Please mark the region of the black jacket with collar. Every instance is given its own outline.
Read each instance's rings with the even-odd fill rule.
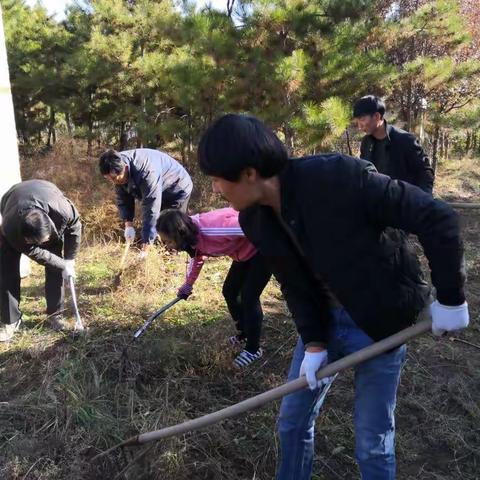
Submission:
[[[14,185],[3,195],[0,206],[0,212],[2,216],[2,223],[1,228],[4,236],[11,248],[28,256],[39,264],[61,269],[65,267],[65,260],[49,251],[49,245],[60,242],[64,244],[64,259],[75,259],[79,249],[81,236],[81,223],[79,213],[74,206],[53,183],[42,180],[29,180]],[[53,230],[51,238],[47,243],[41,246],[27,244],[20,231],[20,212],[34,208],[37,208],[45,212],[52,223]]]
[[[403,130],[389,124],[385,121],[386,132],[387,134],[388,167],[386,171],[379,171],[384,174],[389,176],[394,179],[402,180],[417,186],[427,193],[432,194],[434,179],[434,173],[428,157],[415,136]],[[362,138],[360,153],[360,157],[375,164],[374,153],[375,139],[372,135],[367,135]]]
[[[432,280],[440,302],[447,305],[461,304],[464,300],[463,246],[456,213],[445,203],[437,200],[408,183],[394,180],[377,172],[371,163],[339,154],[330,154],[290,160],[281,177],[281,222],[270,207],[256,205],[240,212],[239,221],[246,235],[265,257],[279,282],[304,343],[315,341],[327,342],[329,313],[332,303],[329,296],[329,290],[346,309],[358,325],[375,341],[386,337],[412,324],[429,297],[429,287],[423,279],[418,262],[402,235],[397,235],[389,227],[406,230],[417,234],[430,264]],[[295,241],[304,254],[303,259],[294,245]],[[285,224],[293,235],[294,241],[288,235]]]

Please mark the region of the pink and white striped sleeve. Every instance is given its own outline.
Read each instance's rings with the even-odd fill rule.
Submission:
[[[202,255],[194,257],[190,259],[187,269],[187,273],[185,283],[189,285],[193,286],[199,275],[204,264],[206,257]]]

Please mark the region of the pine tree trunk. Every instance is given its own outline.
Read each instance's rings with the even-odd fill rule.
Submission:
[[[438,158],[438,147],[440,131],[440,127],[437,125],[435,125],[434,132],[432,150],[432,166],[434,173],[436,170]]]
[[[120,151],[126,150],[127,148],[127,141],[126,126],[126,122],[122,120],[120,127],[119,139],[118,143]]]
[[[27,113],[25,109],[23,109],[22,112],[22,130],[21,128],[23,140],[26,145],[30,145],[30,139],[28,134],[27,123]]]
[[[73,135],[73,131],[71,119],[69,111],[65,113],[65,118],[67,129],[67,130],[69,137],[72,137]]]
[[[87,135],[87,156],[92,156],[92,148],[93,136],[94,120],[93,109],[94,101],[95,87],[91,87],[89,91],[89,105],[87,125],[88,130]]]
[[[412,88],[411,81],[409,81],[407,97],[406,114],[406,118],[405,118],[407,126],[407,131],[411,132],[411,120],[412,100]]]
[[[227,14],[229,18],[231,18],[233,11],[235,0],[227,0]]]
[[[88,127],[87,152],[87,156],[92,156],[92,152],[93,132],[93,116],[91,110],[88,115]]]
[[[287,148],[287,151],[289,156],[293,156],[294,148],[294,136],[293,129],[286,123],[284,123],[283,127],[283,131],[285,139],[285,144]]]
[[[187,157],[186,152],[187,147],[186,144],[184,137],[182,135],[182,145],[181,152],[182,160],[182,164],[186,164]]]
[[[443,131],[441,130],[440,129],[439,138],[439,151],[438,155],[439,159],[443,159],[444,157],[444,138],[445,136]]]
[[[47,145],[49,147],[50,147],[56,142],[55,123],[56,119],[55,118],[55,109],[52,107],[50,107],[50,116],[48,128]]]
[[[473,132],[471,132],[468,130],[467,129],[465,148],[465,156],[468,156],[471,146],[471,141]]]
[[[188,117],[188,160],[192,159],[193,153],[193,128],[192,115],[192,111],[191,108]]]

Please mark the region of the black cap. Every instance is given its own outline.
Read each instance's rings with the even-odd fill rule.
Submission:
[[[366,115],[373,115],[378,112],[383,117],[385,113],[386,109],[384,101],[380,98],[373,95],[368,95],[361,98],[354,103],[353,110],[353,117],[356,118]]]

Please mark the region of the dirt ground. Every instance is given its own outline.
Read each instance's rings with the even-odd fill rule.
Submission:
[[[87,230],[78,264],[78,292],[81,314],[90,327],[89,335],[81,338],[51,331],[45,324],[43,292],[43,270],[34,264],[32,275],[22,283],[22,303],[25,319],[21,333],[7,346],[0,346],[0,478],[7,480],[153,479],[272,480],[279,451],[275,431],[278,403],[204,430],[155,444],[149,451],[144,447],[123,450],[93,463],[91,457],[133,434],[163,427],[215,411],[283,383],[297,336],[276,284],[271,281],[262,299],[266,314],[263,338],[264,358],[245,372],[234,371],[231,364],[235,354],[224,342],[234,329],[221,296],[221,287],[229,262],[225,260],[208,261],[191,299],[172,308],[128,351],[128,356],[122,360],[122,351],[131,341],[132,335],[150,313],[173,298],[185,272],[185,255],[169,255],[158,245],[146,263],[136,264],[134,251],[129,254],[129,266],[118,289],[113,284],[123,246],[118,236],[118,223],[109,187],[88,172],[94,172],[93,159],[83,159],[80,180],[61,162],[67,153],[77,153],[75,144],[66,143],[44,159],[40,167],[38,158],[24,159],[24,177],[40,176],[57,182],[83,209]],[[480,241],[480,210],[461,210],[468,272],[467,290],[471,316],[470,329],[439,339],[427,334],[409,344],[407,360],[402,377],[396,409],[398,480],[474,480],[480,478]],[[359,477],[354,457],[353,406],[353,372],[340,374],[328,396],[316,427],[315,480],[353,479]],[[439,189],[445,198],[480,202],[475,184],[465,193],[454,169],[447,169]],[[68,291],[66,315],[72,315]],[[144,451],[144,456],[133,463],[134,457]],[[468,177],[470,182],[478,173],[476,169]],[[82,193],[88,185],[88,196]]]

